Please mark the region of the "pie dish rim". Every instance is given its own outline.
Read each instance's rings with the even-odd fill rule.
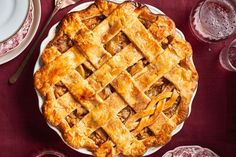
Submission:
[[[40,57],[46,47],[47,44],[52,40],[55,35],[56,28],[59,23],[59,22],[55,24],[49,29],[48,35],[45,37],[40,46],[40,51],[39,56],[36,62],[33,73],[36,73],[37,69],[38,71],[42,65]],[[74,150],[80,153],[89,155],[93,155],[92,152],[91,152],[85,148],[81,148],[77,149],[69,145],[64,139],[61,132],[55,127],[51,125],[51,124],[47,122],[48,126],[56,132],[60,137],[65,144]],[[78,5],[71,10],[66,13],[65,14],[65,15],[73,11],[79,11],[85,9],[95,2],[93,1],[89,1],[91,2],[85,2]],[[36,89],[35,90],[37,94],[39,109],[43,115],[42,108],[44,100],[44,99]],[[154,147],[149,148],[143,156],[145,156],[150,155],[154,153],[164,146],[163,144],[162,146]],[[165,15],[161,10],[154,6],[148,4],[144,4],[154,13],[157,14],[161,14]],[[184,124],[184,122],[182,122],[182,123],[178,125],[174,131],[172,133],[172,137],[179,132],[182,128]],[[192,103],[195,96],[196,95],[197,87],[193,93],[191,100],[189,104],[189,109],[188,116],[190,115],[191,111]],[[185,40],[185,36],[184,35],[180,30],[176,28],[176,33],[180,35],[181,38]],[[195,67],[194,64],[192,57],[192,55],[190,59],[194,67]],[[118,3],[121,3],[125,1],[126,0],[122,0],[118,2]],[[108,0],[114,2],[116,2],[117,4],[117,1],[113,0]],[[120,156],[122,155],[117,155]]]

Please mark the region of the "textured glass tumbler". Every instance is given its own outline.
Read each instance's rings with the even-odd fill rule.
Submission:
[[[43,151],[37,154],[35,157],[65,157],[65,155],[59,152],[52,150],[47,150]]]
[[[202,41],[210,43],[215,42],[217,42],[227,38],[236,32],[236,1],[234,0],[206,0],[199,2],[192,10],[190,16],[190,21],[189,19],[191,30],[196,37]]]
[[[236,38],[235,40],[231,42],[228,46],[224,47],[220,53],[219,58],[220,63],[223,68],[229,71],[231,71],[236,72]]]

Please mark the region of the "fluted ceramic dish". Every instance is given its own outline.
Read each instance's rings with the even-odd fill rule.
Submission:
[[[38,70],[39,70],[42,65],[40,58],[41,55],[47,44],[52,40],[55,35],[56,28],[58,24],[58,23],[51,27],[48,35],[41,44],[39,57],[35,65],[34,72],[34,73]],[[91,152],[84,148],[76,149],[67,144],[63,139],[61,132],[55,127],[49,124],[48,124],[50,128],[52,128],[61,138],[68,146],[77,151],[83,154],[93,155]],[[91,5],[91,4],[95,2],[86,2],[79,5],[69,12],[82,10],[84,9]],[[160,147],[155,147],[149,148],[145,154],[143,155],[146,156],[152,154],[161,148],[163,146],[158,146]],[[43,99],[40,95],[38,91],[36,90],[38,98],[38,103],[40,112],[42,113],[42,108],[44,100]],[[158,14],[164,14],[162,11],[155,7],[150,5],[147,5],[148,7],[153,13]],[[172,136],[179,132],[182,128],[184,123],[181,123],[181,124],[177,126],[175,130],[172,132]],[[192,102],[195,95],[196,91],[195,91],[191,100],[189,110],[189,114],[190,116]],[[184,40],[185,38],[183,34],[180,30],[176,29],[177,32]],[[114,0],[110,0],[118,3],[118,2],[121,3],[125,0],[118,0],[120,1]]]

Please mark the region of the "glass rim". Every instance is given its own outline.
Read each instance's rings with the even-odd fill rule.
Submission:
[[[42,151],[35,156],[36,157],[43,157],[45,155],[54,155],[56,157],[65,157],[65,155],[57,151],[51,150],[46,150]]]
[[[231,41],[229,45],[227,45],[225,50],[226,52],[226,54],[227,60],[229,64],[234,71],[235,73],[236,71],[236,67],[232,65],[232,64],[229,59],[229,52],[230,46],[231,48],[233,44],[236,44],[236,39],[235,39]]]
[[[199,5],[203,2],[199,2],[194,6],[193,6],[190,12],[189,18],[189,22],[190,30],[192,33],[196,38],[197,39],[206,43],[213,44],[215,44],[221,41],[226,39],[227,38],[229,37],[224,38],[220,40],[210,40],[206,38],[205,38],[196,30],[193,22],[195,17],[194,17],[196,9],[199,7],[201,6]]]
[[[204,27],[203,28],[203,23],[201,17],[202,8],[207,2],[212,1],[214,0],[204,0],[199,2],[198,1],[198,5],[192,9],[196,10],[195,9],[199,6],[199,10],[198,15],[197,15],[201,24],[203,30],[207,32],[210,36],[212,36],[216,38],[219,38],[213,34],[208,30]],[[213,42],[216,41],[214,42],[220,41],[226,39],[236,33],[236,27],[235,27],[233,32],[232,33],[228,35],[223,37],[222,39],[218,40],[213,40]],[[231,5],[232,3],[227,0],[217,0],[215,1],[219,1],[223,2],[221,1],[226,1],[230,3]],[[236,8],[234,8],[235,14],[236,12]],[[210,43],[212,43],[211,41]]]

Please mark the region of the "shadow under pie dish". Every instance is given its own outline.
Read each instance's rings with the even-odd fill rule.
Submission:
[[[60,133],[66,143],[74,149],[86,148],[96,156],[113,156],[117,155],[132,156],[142,156],[149,148],[162,146],[168,142],[176,129],[188,116],[192,98],[197,87],[198,75],[191,60],[192,54],[191,45],[183,39],[176,31],[174,22],[168,16],[153,13],[144,5],[128,1],[120,4],[103,0],[97,0],[86,9],[69,13],[61,21],[57,27],[54,37],[43,50],[41,57],[41,66],[34,74],[35,87],[43,99],[42,112],[48,123]]]

